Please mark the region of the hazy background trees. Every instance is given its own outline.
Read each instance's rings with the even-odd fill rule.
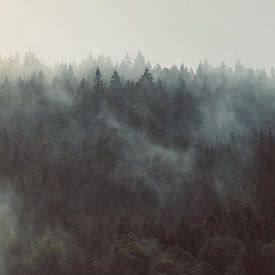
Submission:
[[[0,155],[1,193],[4,197],[0,222],[6,224],[0,235],[0,256],[4,274],[204,274],[273,274],[275,227],[275,142],[273,134],[275,127],[275,83],[273,73],[246,68],[238,61],[233,69],[223,64],[216,68],[204,61],[194,70],[183,65],[164,69],[159,65],[153,66],[139,53],[133,60],[128,54],[120,63],[114,64],[109,57],[88,58],[79,64],[57,64],[51,67],[42,63],[30,52],[22,60],[18,55],[0,59]]]

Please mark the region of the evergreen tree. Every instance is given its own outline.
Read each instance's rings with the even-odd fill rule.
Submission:
[[[151,86],[153,83],[153,79],[154,79],[152,74],[148,67],[147,66],[143,74],[140,78],[137,83],[137,86],[140,87],[146,85],[146,86],[149,85]]]
[[[104,91],[105,86],[104,83],[102,75],[100,69],[97,67],[94,79],[94,91],[97,93],[103,93]]]
[[[77,93],[75,101],[76,105],[76,110],[79,112],[84,112],[90,109],[93,99],[89,84],[88,83],[84,77],[81,81],[77,90]]]
[[[115,70],[112,76],[111,77],[110,83],[111,89],[116,91],[120,89],[121,89],[122,85],[121,84],[121,80],[119,75],[116,70]]]
[[[136,77],[138,77],[138,75],[139,75],[144,71],[146,67],[146,63],[145,59],[141,53],[142,52],[138,52],[138,53],[134,61],[133,68],[136,75],[137,73]]]
[[[176,91],[175,100],[175,104],[178,105],[182,105],[184,100],[184,93],[185,93],[187,89],[185,80],[181,78],[179,86]]]
[[[96,72],[94,77],[94,81],[93,92],[94,97],[92,109],[94,113],[95,114],[99,112],[102,106],[102,104],[104,100],[106,97],[105,89],[105,85],[103,79],[103,77],[99,68],[97,66]]]

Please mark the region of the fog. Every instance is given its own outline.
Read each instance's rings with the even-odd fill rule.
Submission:
[[[115,0],[58,0],[0,0],[0,275],[184,275],[275,275],[275,241],[275,37],[274,1],[238,0],[228,1],[206,0]]]
[[[274,37],[275,21],[273,14],[275,3],[271,0],[235,0],[231,1],[221,0],[174,0],[170,1],[162,0],[119,0],[115,1],[109,0],[96,1],[92,0],[67,1],[63,0],[56,1],[52,0],[45,1],[39,0],[0,0],[0,13],[1,53],[5,55],[24,52],[31,50],[46,62],[51,64],[57,61],[80,61],[91,53],[95,55],[102,54],[109,55],[115,60],[120,61],[127,52],[134,56],[140,49],[153,64],[159,63],[164,66],[179,65],[182,61],[185,65],[196,67],[200,60],[207,58],[212,65],[219,65],[223,60],[232,67],[239,58],[246,66],[257,67],[265,67],[268,71],[275,62],[275,41]]]
[[[247,68],[239,61],[232,67],[225,64],[214,66],[203,60],[194,70],[183,65],[168,68],[153,64],[139,52],[133,56],[128,55],[117,63],[107,56],[89,56],[80,62],[46,65],[30,51],[22,55],[2,56],[0,60],[0,229],[0,273],[4,275],[68,275],[83,274],[114,275],[119,274],[157,275],[161,274],[174,275],[188,274],[193,275],[243,275],[274,274],[273,258],[275,249],[275,171],[275,122],[275,69],[268,73],[264,70]]]

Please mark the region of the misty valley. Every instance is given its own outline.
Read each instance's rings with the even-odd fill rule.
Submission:
[[[275,275],[275,69],[267,73],[264,69],[248,69],[239,60],[233,69],[224,63],[213,68],[207,61],[201,62],[195,70],[184,65],[167,68],[156,65],[152,66],[140,53],[133,59],[128,55],[120,62],[114,63],[108,56],[89,57],[78,63],[46,65],[29,51],[22,59],[17,54],[0,60],[0,274],[11,275],[165,275]]]

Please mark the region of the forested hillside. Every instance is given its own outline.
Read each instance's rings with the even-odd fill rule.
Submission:
[[[49,275],[97,274],[102,275],[158,275],[162,274],[173,275],[244,275],[275,274],[275,69],[270,74],[261,69],[253,70],[245,67],[238,61],[233,69],[223,64],[218,67],[211,67],[205,60],[194,70],[183,65],[179,67],[163,68],[159,65],[152,66],[140,53],[133,59],[128,55],[119,63],[113,63],[110,58],[102,56],[98,58],[89,57],[79,64],[59,64],[48,66],[40,62],[32,53],[28,53],[21,61],[18,55],[0,59],[0,274]]]

